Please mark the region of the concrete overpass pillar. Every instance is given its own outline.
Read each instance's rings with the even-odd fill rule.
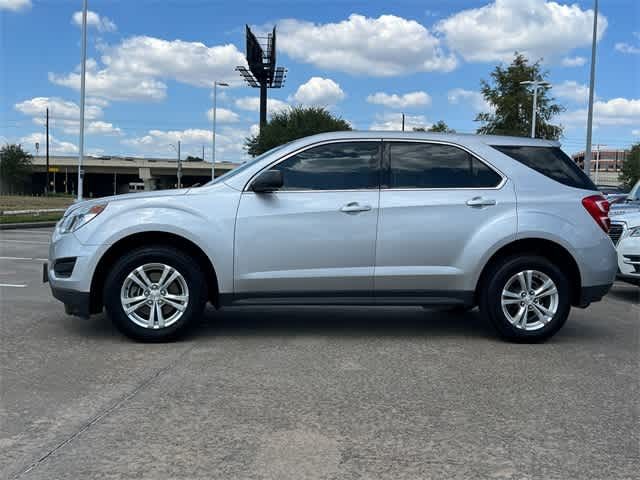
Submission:
[[[144,190],[147,191],[156,190],[156,179],[151,175],[150,168],[146,167],[140,167],[139,170],[139,177],[144,183]]]

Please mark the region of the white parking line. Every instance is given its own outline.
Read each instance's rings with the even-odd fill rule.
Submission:
[[[10,257],[0,256],[0,260],[15,260],[34,261],[47,261],[47,259],[45,258],[22,257]]]
[[[27,286],[24,284],[8,284],[0,283],[0,287],[6,287],[19,288],[23,288]]]

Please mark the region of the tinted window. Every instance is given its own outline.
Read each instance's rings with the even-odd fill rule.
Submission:
[[[369,189],[378,188],[379,161],[380,155],[380,142],[347,142],[324,145],[308,149],[287,159],[272,168],[282,171],[284,184],[281,190],[330,190],[353,189]]]
[[[419,143],[390,143],[390,188],[487,188],[497,186],[501,180],[500,175],[469,153],[457,147],[446,145]]]
[[[557,147],[508,146],[494,146],[492,147],[509,156],[515,160],[525,165],[554,180],[571,187],[590,190],[596,190],[596,187],[584,172],[577,166],[573,160]]]

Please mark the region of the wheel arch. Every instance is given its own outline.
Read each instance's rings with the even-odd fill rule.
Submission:
[[[503,246],[492,255],[485,265],[478,279],[475,290],[475,301],[477,305],[480,291],[488,279],[488,275],[496,264],[505,258],[520,254],[531,254],[538,255],[547,259],[561,267],[567,273],[571,291],[571,305],[578,305],[580,301],[582,279],[579,267],[573,255],[563,246],[551,240],[540,238],[526,238],[516,240]]]
[[[207,299],[217,307],[219,287],[216,271],[210,259],[200,247],[190,240],[177,234],[160,231],[146,231],[132,234],[122,238],[110,246],[97,263],[91,282],[90,297],[90,313],[98,313],[102,310],[104,302],[103,297],[103,287],[109,270],[109,266],[124,253],[138,247],[153,245],[167,245],[181,250],[193,257],[204,270],[207,281]]]

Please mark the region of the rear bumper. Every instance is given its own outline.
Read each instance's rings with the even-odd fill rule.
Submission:
[[[579,300],[576,306],[583,308],[587,307],[591,303],[598,302],[608,293],[611,288],[613,284],[611,282],[610,284],[598,285],[594,286],[582,287]]]

